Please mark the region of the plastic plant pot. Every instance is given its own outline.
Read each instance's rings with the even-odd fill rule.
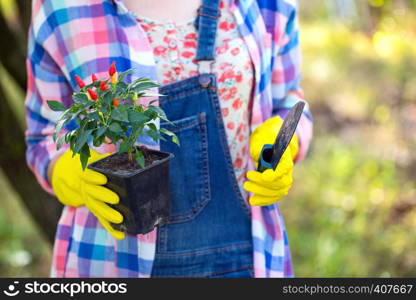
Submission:
[[[156,155],[160,158],[144,168],[140,169],[128,174],[121,174],[99,167],[99,163],[112,157],[120,154],[114,154],[91,164],[87,167],[107,176],[108,182],[104,185],[119,195],[120,199],[119,203],[111,206],[123,215],[123,223],[119,224],[111,223],[114,229],[134,235],[139,234],[145,234],[150,232],[157,226],[162,226],[168,222],[170,214],[169,164],[169,161],[174,157],[173,154],[149,149],[147,151]]]

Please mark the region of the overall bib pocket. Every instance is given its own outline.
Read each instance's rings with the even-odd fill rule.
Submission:
[[[194,219],[199,212],[203,209],[210,200],[210,186],[209,173],[208,150],[208,137],[206,119],[206,113],[201,113],[196,115],[178,120],[172,121],[173,125],[165,122],[161,122],[160,127],[165,128],[175,133],[178,137],[180,142],[180,147],[168,141],[160,141],[161,150],[175,154],[170,163],[170,168],[171,208],[171,215],[168,223],[180,223]]]

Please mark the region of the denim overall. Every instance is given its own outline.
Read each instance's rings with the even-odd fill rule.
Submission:
[[[175,156],[170,165],[171,199],[171,218],[167,225],[159,227],[156,248],[156,254],[153,268],[152,277],[253,277],[253,253],[250,210],[242,196],[236,179],[228,146],[218,98],[216,77],[207,67],[211,66],[214,60],[215,39],[219,15],[218,0],[204,0],[198,12],[198,46],[196,59],[199,63],[200,75],[161,87],[160,105],[175,126],[161,122],[161,128],[166,128],[176,133],[181,143],[180,147],[170,142],[161,142],[161,150],[173,153]],[[203,71],[204,66],[209,72]]]

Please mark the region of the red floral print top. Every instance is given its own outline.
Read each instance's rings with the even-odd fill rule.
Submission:
[[[228,143],[235,172],[242,193],[246,198],[247,194],[242,188],[248,163],[250,101],[252,92],[253,80],[253,68],[249,53],[243,40],[240,36],[233,16],[224,6],[221,0],[221,14],[216,42],[216,60],[214,64],[213,71],[217,77],[218,91]],[[194,20],[182,23],[168,22],[161,23],[136,14],[137,19],[147,35],[153,50],[155,59],[159,82],[165,84],[186,79],[198,74],[198,66],[195,60],[197,44],[197,32],[194,26]]]

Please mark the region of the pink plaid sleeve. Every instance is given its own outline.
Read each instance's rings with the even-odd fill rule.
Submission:
[[[27,148],[26,157],[28,165],[35,175],[42,187],[49,193],[53,193],[52,188],[47,179],[47,169],[51,160],[58,155],[66,150],[66,145],[58,152],[52,137],[55,124],[61,113],[52,112],[48,107],[46,101],[51,100],[61,101],[66,105],[70,104],[71,98],[72,90],[61,70],[54,60],[53,55],[44,46],[44,40],[53,38],[50,34],[50,29],[45,21],[46,18],[41,5],[41,1],[33,1],[32,25],[29,32],[29,38],[27,64],[28,85],[25,104],[27,129],[26,132],[26,138]]]
[[[272,81],[273,112],[273,116],[278,115],[284,118],[289,110],[299,101],[304,100],[304,96],[300,86],[301,76],[301,58],[299,40],[299,29],[297,13],[297,7],[293,6],[289,13],[285,15],[279,13],[276,17],[278,20],[277,24],[286,23],[286,26],[276,26],[274,34],[275,43],[274,44],[274,57],[271,83]],[[313,126],[311,113],[307,104],[297,129],[297,134],[299,141],[299,152],[296,158],[296,162],[302,159],[306,156],[312,137],[312,130]]]

